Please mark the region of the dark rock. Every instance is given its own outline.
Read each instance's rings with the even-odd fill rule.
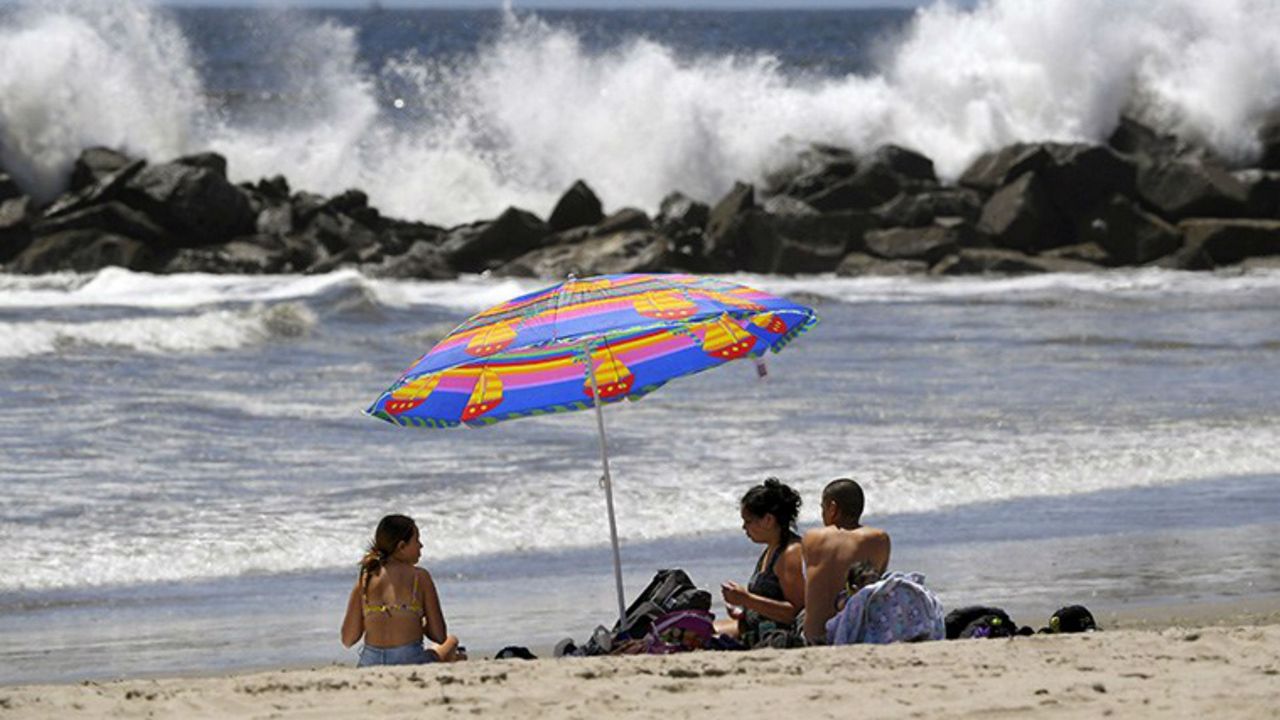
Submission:
[[[875,225],[875,219],[868,213],[849,211],[819,215],[772,215],[756,210],[746,213],[745,231],[734,250],[735,268],[754,272],[788,274],[826,272],[834,271],[849,250],[861,247],[863,235]]]
[[[1011,183],[1025,173],[1038,171],[1053,160],[1044,144],[1033,144],[1017,143],[994,151],[990,151],[981,155],[971,163],[958,180],[959,185],[985,192],[992,192]]]
[[[620,232],[639,230],[650,230],[653,226],[647,215],[641,210],[634,208],[623,208],[602,220],[592,228],[591,234],[598,236],[609,235]]]
[[[1280,110],[1275,110],[1268,114],[1259,128],[1258,135],[1261,146],[1261,153],[1258,164],[1259,168],[1270,170],[1280,170]]]
[[[1128,116],[1122,116],[1116,128],[1107,141],[1108,146],[1120,153],[1150,160],[1167,160],[1190,153],[1192,148],[1175,135],[1160,133],[1136,119]]]
[[[707,204],[692,199],[679,192],[673,192],[664,197],[660,204],[660,208],[654,224],[662,232],[672,237],[692,230],[700,234],[707,226],[711,210]]]
[[[310,223],[300,234],[314,237],[329,253],[338,254],[351,250],[357,253],[368,247],[378,245],[378,238],[374,232],[346,215],[338,214],[328,211],[322,211],[312,216]]]
[[[87,272],[110,266],[118,266],[137,271],[153,270],[157,259],[154,251],[142,242],[134,239],[88,229],[80,229],[39,237],[8,266],[14,272],[32,274],[64,271]]]
[[[799,153],[792,161],[767,176],[762,195],[768,196],[783,195],[798,198],[803,198],[817,194],[853,176],[859,165],[851,150],[814,142]]]
[[[463,226],[450,231],[442,247],[445,256],[453,267],[464,272],[480,272],[498,267],[513,259],[541,246],[548,235],[548,226],[541,219],[529,212],[512,207],[507,209],[494,221]]]
[[[185,248],[178,250],[164,267],[165,273],[181,273],[194,272],[251,274],[275,273],[284,271],[289,253],[284,241],[279,238],[258,235],[234,240],[225,244],[206,246],[198,248]]]
[[[293,206],[286,201],[282,203],[268,205],[258,212],[255,223],[256,233],[264,235],[284,236],[294,231],[293,219],[294,215]]]
[[[1195,216],[1210,217],[1231,217],[1248,211],[1248,190],[1224,168],[1216,164],[1184,159],[1177,159],[1154,164],[1139,171],[1137,185],[1138,192],[1143,200],[1159,212],[1163,217],[1176,220]]]
[[[1010,184],[1003,187],[992,196],[983,207],[977,230],[991,239],[995,245],[1030,252],[1036,252],[1072,243],[1070,228],[1051,202],[1044,184],[1037,173],[1024,173]]]
[[[203,168],[213,172],[225,180],[227,176],[227,162],[224,156],[213,152],[204,152],[176,158],[173,163],[195,168]]]
[[[101,182],[109,176],[134,162],[135,161],[122,153],[105,147],[94,147],[83,150],[73,165],[69,187],[70,192],[76,192],[97,184]]]
[[[1033,257],[1014,250],[998,248],[962,248],[958,253],[945,258],[933,266],[930,271],[933,275],[957,275],[980,274],[1014,275],[1053,272],[1091,272],[1100,268],[1089,263],[1059,258],[1041,257]]]
[[[577,227],[595,225],[604,218],[601,202],[592,189],[582,180],[578,180],[564,193],[555,206],[547,222],[549,228],[553,233]]]
[[[1123,158],[1110,148],[1080,144],[1053,144],[1045,145],[1051,159],[1039,172],[1045,180],[1050,199],[1066,218],[1075,218],[1093,209],[1113,195],[1133,196],[1137,170],[1132,162]]]
[[[0,264],[8,261],[26,249],[32,240],[31,225],[36,216],[32,209],[32,202],[29,197],[22,196],[0,200]]]
[[[305,227],[311,222],[312,218],[324,208],[328,200],[322,196],[305,191],[294,194],[291,199],[294,214],[293,221],[295,227]]]
[[[903,193],[874,209],[883,227],[921,227],[931,225],[935,218],[947,216],[961,217],[975,223],[980,215],[983,202],[982,196],[974,190],[966,188],[946,188],[914,194]]]
[[[862,161],[861,166],[876,165],[883,167],[902,180],[915,181],[922,186],[936,185],[937,179],[932,160],[922,154],[896,145],[888,144],[879,147],[867,158]]]
[[[373,277],[383,278],[439,280],[456,278],[458,274],[446,261],[436,243],[428,240],[418,240],[402,255],[384,258],[379,265],[364,266],[364,272]]]
[[[754,186],[738,182],[710,211],[704,239],[705,255],[711,262],[713,267],[726,270],[735,267],[734,249],[748,241],[746,237],[746,213],[755,208]]]
[[[268,179],[261,179],[255,184],[250,186],[260,195],[271,202],[278,203],[284,203],[290,199],[290,186],[286,178],[280,174]]]
[[[904,187],[898,176],[884,164],[870,164],[861,166],[853,176],[818,192],[801,198],[807,203],[822,212],[830,212],[844,210],[865,210],[884,203],[896,196]]]
[[[1245,188],[1247,209],[1247,216],[1265,219],[1280,218],[1280,171],[1251,169],[1232,172],[1232,176]]]
[[[0,202],[25,196],[23,192],[7,173],[0,171]]]
[[[1182,239],[1176,228],[1155,215],[1145,212],[1127,198],[1117,195],[1112,197],[1108,203],[1082,218],[1078,236],[1086,242],[1092,242],[1103,248],[1111,264],[1128,265],[1145,264],[1178,250],[1182,245]]]
[[[44,210],[44,216],[48,218],[77,211],[87,207],[117,199],[124,193],[129,182],[146,167],[146,162],[138,159],[100,179],[97,183],[59,197]]]
[[[874,230],[867,233],[864,241],[867,252],[875,256],[890,260],[915,260],[933,264],[945,257],[958,251],[960,247],[959,236],[961,231],[956,228],[939,225],[933,225],[928,227],[892,228],[881,230]]]
[[[922,275],[927,273],[929,269],[929,264],[923,261],[911,260],[888,260],[863,253],[855,252],[846,256],[837,267],[835,272],[839,276],[882,276],[886,277],[916,275]]]
[[[1227,219],[1193,219],[1184,221],[1178,226],[1183,235],[1184,245],[1172,259],[1172,266],[1192,270],[1210,269],[1240,263],[1248,258],[1275,255],[1280,255],[1280,221],[1274,220]]]
[[[324,202],[319,209],[320,212],[328,211],[339,214],[353,216],[369,208],[367,194],[359,189],[349,189],[333,197]]]
[[[446,231],[440,227],[420,222],[388,219],[383,225],[378,241],[388,255],[393,256],[405,253],[418,243],[423,242],[432,247],[438,247],[443,241]]]
[[[118,201],[111,201],[103,204],[91,206],[38,221],[33,226],[33,234],[40,236],[57,234],[72,230],[95,230],[102,233],[122,236],[139,240],[158,250],[175,247],[175,243],[171,235],[153,220],[142,213]]]
[[[169,163],[144,167],[127,182],[124,201],[158,220],[174,233],[176,244],[181,247],[191,247],[222,242],[253,231],[255,219],[244,191],[228,182],[224,176],[211,167]]]
[[[649,272],[667,269],[670,265],[670,240],[652,231],[634,230],[620,232],[605,236],[595,236],[575,245],[559,245],[534,250],[499,268],[496,272],[501,275],[560,279],[571,273],[581,277],[603,274]]]

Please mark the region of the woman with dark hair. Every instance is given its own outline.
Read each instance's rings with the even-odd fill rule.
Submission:
[[[722,594],[731,619],[719,621],[716,630],[736,638],[749,647],[758,644],[771,629],[790,632],[797,615],[804,607],[803,556],[795,525],[801,504],[800,494],[776,478],[771,478],[752,488],[743,496],[740,506],[743,530],[752,541],[765,546],[747,586],[730,581],[722,584]]]
[[[422,545],[416,523],[405,515],[387,515],[378,524],[373,541],[361,562],[359,575],[350,596],[341,631],[343,646],[350,647],[364,637],[358,666],[414,664],[465,659],[458,646],[458,639],[448,633],[433,580],[428,571],[416,566],[421,556]],[[424,637],[433,642],[424,648]]]

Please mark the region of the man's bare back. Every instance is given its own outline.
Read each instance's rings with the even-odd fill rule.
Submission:
[[[803,538],[802,545],[806,569],[804,636],[812,642],[825,638],[825,624],[836,612],[835,603],[837,595],[844,586],[848,571],[853,562],[864,561],[871,563],[882,573],[888,568],[891,546],[890,537],[883,529],[863,526],[847,529],[832,525],[807,531]]]

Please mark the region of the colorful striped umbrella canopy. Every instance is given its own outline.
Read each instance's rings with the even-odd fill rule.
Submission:
[[[508,301],[477,314],[461,324],[424,355],[369,407],[366,413],[397,425],[433,428],[488,425],[510,419],[594,408],[598,429],[614,565],[620,627],[625,619],[625,603],[602,404],[627,399],[638,400],[672,379],[710,369],[743,357],[760,359],[767,350],[777,351],[818,322],[814,310],[742,285],[715,278],[681,274],[629,274],[575,279]]]
[[[738,284],[714,278],[677,274],[634,274],[574,279],[494,306],[466,320],[413,365],[367,409],[368,414],[399,425],[424,427],[483,426],[504,420],[591,408],[595,403],[588,371],[589,356],[603,402],[641,398],[674,378],[700,372],[743,357],[760,358],[768,349],[776,352],[818,321],[812,309]]]

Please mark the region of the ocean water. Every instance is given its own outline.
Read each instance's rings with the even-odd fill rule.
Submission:
[[[365,417],[360,411],[442,334],[475,310],[536,287],[538,282],[470,277],[451,282],[373,281],[351,271],[311,277],[151,276],[110,268],[93,275],[0,276],[0,474],[0,636],[0,680],[12,682],[347,660],[335,636],[356,561],[381,514],[404,511],[419,520],[453,631],[479,651],[512,643],[543,646],[609,621],[615,607],[594,418],[586,413],[512,422],[485,429],[405,430]],[[605,409],[629,592],[661,566],[685,566],[704,587],[747,575],[756,549],[741,536],[736,509],[741,492],[770,474],[792,483],[806,499],[801,525],[814,525],[820,488],[833,477],[854,476],[868,489],[868,519],[893,531],[896,567],[925,570],[949,605],[991,601],[1041,616],[1075,600],[1102,607],[1280,592],[1280,323],[1280,272],[1203,274],[1147,270],[1009,279],[864,279],[749,277],[736,279],[813,304],[822,324],[775,356],[763,382],[747,362],[674,382],[642,401]]]
[[[1198,138],[1229,158],[1248,162],[1262,112],[1280,102],[1280,6],[1260,0],[1135,2],[992,0],[969,12],[938,5],[919,11],[717,13],[170,10],[131,0],[110,3],[57,1],[0,6],[0,163],[38,198],[56,195],[81,147],[104,143],[156,160],[211,148],[227,155],[236,181],[284,173],[297,188],[330,194],[356,185],[385,213],[445,224],[489,216],[515,204],[545,215],[564,188],[584,177],[612,209],[629,205],[651,210],[674,188],[713,201],[737,179],[758,180],[808,140],[865,148],[892,140],[927,152],[951,178],[978,152],[1017,140],[1102,140],[1122,111]],[[403,511],[419,519],[451,626],[476,653],[514,643],[542,647],[610,621],[614,600],[594,420],[588,413],[514,422],[482,430],[405,431],[360,415],[406,366],[469,314],[540,284],[473,276],[445,283],[374,281],[352,271],[305,277],[151,276],[111,268],[91,275],[0,276],[0,684],[355,660],[336,638],[356,559],[381,514]],[[1280,592],[1280,322],[1280,273],[1264,271],[1200,274],[1139,270],[1010,279],[738,278],[816,306],[823,323],[774,358],[764,382],[747,363],[675,382],[641,402],[607,409],[627,586],[635,593],[658,567],[685,566],[702,586],[746,577],[757,549],[741,536],[735,507],[742,492],[771,473],[793,484],[807,499],[801,526],[816,524],[815,498],[828,479],[853,475],[869,490],[869,520],[893,532],[896,568],[924,570],[948,605],[994,601],[1033,625],[1069,601],[1101,608]]]
[[[989,0],[967,11],[945,2],[909,11],[637,12],[192,10],[156,8],[140,0],[30,0],[0,7],[0,162],[40,199],[57,194],[82,147],[101,143],[157,160],[211,148],[228,156],[232,178],[243,181],[283,173],[298,187],[329,195],[358,186],[387,214],[449,225],[493,216],[513,204],[546,216],[561,193],[580,177],[593,186],[610,210],[630,205],[652,211],[672,189],[711,202],[740,180],[759,181],[807,142],[820,141],[866,150],[889,141],[929,154],[943,178],[956,178],[978,153],[1017,141],[1102,141],[1124,113],[1203,142],[1232,161],[1246,163],[1260,152],[1256,132],[1266,112],[1280,104],[1279,6],[1270,0]]]

